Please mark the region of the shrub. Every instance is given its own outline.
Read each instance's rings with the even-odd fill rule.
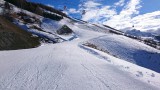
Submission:
[[[44,12],[43,15],[45,17],[49,18],[53,20],[59,21],[64,18],[62,17],[57,15]]]

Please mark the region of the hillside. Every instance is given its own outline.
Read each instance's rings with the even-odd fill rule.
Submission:
[[[39,38],[32,35],[32,34],[25,31],[20,28],[9,21],[2,16],[0,16],[0,50],[10,50],[21,49],[32,48],[36,47],[40,45]]]
[[[52,8],[48,6],[46,6],[42,4],[30,2],[28,2],[25,0],[3,0],[6,1],[16,6],[25,10],[27,10],[31,12],[45,17],[48,18],[59,21],[60,20],[64,18],[62,17],[69,17],[64,13],[63,13],[60,11],[56,9]]]
[[[135,64],[141,66],[155,71],[160,73],[160,51],[157,50],[142,43],[137,41],[123,36],[113,35],[106,35],[108,36],[103,36],[96,38],[90,40],[83,44],[90,47],[91,47],[109,54],[110,55],[115,56],[113,57],[119,58],[124,60]]]

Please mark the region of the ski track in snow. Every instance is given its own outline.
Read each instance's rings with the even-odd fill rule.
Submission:
[[[74,39],[70,41],[56,44],[46,44],[37,48],[31,49],[20,50],[8,51],[1,51],[0,54],[0,90],[156,90],[160,89],[160,86],[153,86],[140,80],[133,78],[129,73],[125,71],[120,69],[114,65],[107,63],[112,61],[108,57],[104,57],[95,51],[90,51],[86,48],[80,45],[81,43],[91,39],[105,35],[104,33],[93,32],[96,30],[85,30],[90,28],[88,27],[86,29],[83,25],[75,26],[69,25],[74,31],[77,35],[78,39]]]

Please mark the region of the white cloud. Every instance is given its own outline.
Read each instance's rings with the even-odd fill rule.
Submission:
[[[69,13],[76,14],[76,13],[80,13],[80,11],[75,9],[76,8],[70,8],[69,11]]]
[[[83,7],[88,8],[95,8],[101,5],[102,4],[92,1],[86,1],[88,2],[84,3]]]
[[[85,15],[84,15],[82,19],[86,21],[98,22],[102,22],[100,21],[102,18],[106,18],[104,19],[109,18],[115,15],[116,13],[117,12],[113,9],[112,8],[111,10],[109,6],[105,6],[101,8],[91,9],[93,10],[87,10]]]
[[[116,14],[116,12],[113,8],[112,10],[110,6],[103,6],[99,7],[101,4],[94,1],[88,1],[84,4],[86,12],[85,15],[83,15],[82,19],[86,21],[99,22],[101,22],[101,19],[103,18],[105,18],[103,19],[108,18]]]
[[[125,7],[121,12],[120,15],[129,16],[131,17],[131,15],[138,14],[139,14],[139,13],[138,9],[142,7],[140,4],[141,0],[130,0],[130,2],[128,2],[128,3]]]
[[[139,8],[141,8],[140,3],[142,1],[138,0],[131,0],[125,8],[121,11],[119,15],[114,15],[116,16],[111,17],[111,19],[103,23],[106,24],[118,29],[122,29],[124,30],[131,29],[134,24],[135,27],[134,28],[142,31],[146,31],[150,30],[155,31],[159,29],[160,29],[160,23],[159,25],[160,19],[160,11],[156,11],[154,12],[148,13],[141,15],[139,15]],[[138,16],[133,16],[136,15]]]
[[[106,24],[118,29],[123,29],[127,27],[132,27],[133,23],[132,25],[131,21],[134,15],[140,14],[139,13],[139,8],[141,7],[140,4],[140,0],[130,0],[120,13],[120,14],[115,15],[112,17],[111,18],[111,19],[103,23]]]
[[[118,6],[124,6],[125,2],[125,0],[121,0],[118,2],[117,2],[113,4],[117,7]]]
[[[86,21],[90,21],[96,23],[102,23],[113,27],[117,29],[131,29],[133,25],[134,25],[136,29],[143,31],[152,30],[152,31],[157,30],[159,30],[160,32],[160,24],[159,26],[160,18],[160,11],[156,11],[154,12],[148,13],[141,15],[139,15],[139,10],[142,6],[141,5],[141,0],[130,0],[126,3],[125,4],[125,0],[121,0],[118,2],[114,3],[114,5],[110,6],[105,6],[102,4],[98,2],[96,2],[97,0],[90,0],[84,3],[84,5],[83,10],[84,8],[86,10],[86,14],[83,15],[82,19]],[[116,8],[119,6],[123,6],[122,11],[118,12],[116,12]],[[79,11],[82,10],[82,8],[80,8]]]
[[[104,18],[104,19],[109,21],[104,22],[104,24],[108,24],[112,26],[116,26],[114,27],[120,26],[119,23],[125,24],[129,22],[131,20],[132,16],[133,16],[139,13],[138,9],[141,7],[140,4],[140,0],[130,0],[120,13],[121,14],[117,14],[116,10],[111,6],[102,6],[102,4],[98,3],[94,1],[88,1],[83,5],[87,8],[84,9],[86,9],[86,13],[83,17],[82,19],[87,21],[91,21],[89,20],[96,22],[100,20],[102,19],[100,18]],[[124,4],[124,0],[120,0],[119,2],[115,3],[115,5],[120,5]],[[99,7],[100,5],[101,5],[101,7]]]
[[[156,11],[154,12],[141,15],[138,16],[133,18],[131,21],[135,26],[135,28],[143,31],[152,30],[158,30],[156,29],[160,28],[160,23],[159,25],[160,21],[160,11]]]

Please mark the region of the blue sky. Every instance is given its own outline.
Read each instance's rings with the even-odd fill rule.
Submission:
[[[154,30],[159,29],[160,31],[160,23],[159,25],[160,19],[160,0],[118,0],[29,0],[29,1],[41,3],[51,6],[54,6],[54,8],[61,9],[63,9],[64,6],[67,6],[67,10],[65,12],[72,17],[80,18],[81,19],[95,23],[100,23],[112,26],[113,27],[119,29],[128,29],[132,26],[133,26],[134,24],[136,29],[147,30]],[[81,17],[82,10],[86,10],[86,13]]]
[[[48,5],[52,5],[56,8],[59,9],[63,9],[64,5],[66,5],[68,9],[69,8],[73,8],[77,9],[79,8],[78,5],[83,1],[81,0],[29,0],[29,1],[41,3]],[[140,14],[143,14],[155,11],[160,10],[160,0],[151,0],[153,1],[149,0],[141,0],[142,9],[141,7],[140,12]],[[96,2],[102,3],[102,5],[113,5],[114,3],[120,1],[118,0],[92,0],[94,1],[98,1]],[[117,12],[120,12],[123,7],[119,7],[115,9],[117,9]],[[125,0],[125,4],[126,3],[130,0]],[[85,1],[90,1],[88,0],[82,0]]]

